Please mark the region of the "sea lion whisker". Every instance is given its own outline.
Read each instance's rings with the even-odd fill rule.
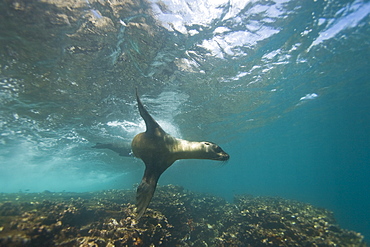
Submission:
[[[223,166],[226,165],[229,161],[230,160],[225,160],[221,162],[222,167]]]

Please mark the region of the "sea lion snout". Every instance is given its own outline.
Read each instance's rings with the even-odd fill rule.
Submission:
[[[228,154],[225,152],[223,152],[220,156],[220,158],[215,160],[223,161],[227,161],[230,157],[229,154]]]
[[[221,149],[222,151],[216,154],[219,156],[213,159],[214,160],[222,161],[226,161],[230,158],[229,154],[228,154]]]
[[[221,147],[214,143],[210,142],[204,142],[204,144],[208,147],[209,151],[210,151],[216,156],[211,158],[212,160],[225,161],[229,159],[230,158],[229,154],[224,151]]]

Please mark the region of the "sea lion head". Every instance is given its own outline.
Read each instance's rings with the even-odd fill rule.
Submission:
[[[210,142],[202,142],[203,150],[206,152],[204,153],[205,157],[203,158],[208,159],[221,161],[225,161],[229,159],[231,157],[224,151],[223,151],[221,147],[214,143]]]

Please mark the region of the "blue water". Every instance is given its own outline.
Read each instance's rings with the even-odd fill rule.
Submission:
[[[370,188],[369,177],[370,173],[369,162],[370,121],[368,92],[363,91],[367,86],[360,82],[357,88],[347,88],[348,92],[344,98],[331,97],[321,98],[302,107],[300,111],[291,112],[284,117],[271,124],[252,130],[242,135],[236,140],[225,145],[232,158],[226,166],[211,168],[212,164],[203,169],[192,165],[193,172],[187,169],[179,174],[186,177],[185,186],[194,190],[201,190],[220,195],[230,200],[234,194],[248,193],[254,195],[276,196],[308,202],[320,207],[324,207],[334,211],[336,219],[343,227],[356,230],[368,236],[370,227],[368,210],[370,203],[368,192]],[[165,179],[169,183],[176,183],[176,177]]]
[[[370,3],[365,1],[198,1],[152,1],[143,6],[137,6],[130,11],[96,1],[80,3],[41,4],[22,2],[18,5],[0,1],[0,91],[0,192],[71,191],[89,191],[117,188],[134,188],[141,178],[144,166],[140,160],[128,157],[121,157],[110,151],[91,149],[96,142],[128,142],[145,127],[138,113],[134,96],[134,88],[138,87],[143,102],[166,131],[173,135],[184,139],[214,141],[231,155],[230,161],[223,163],[211,161],[189,160],[176,162],[160,179],[159,184],[176,184],[195,191],[207,192],[224,197],[231,201],[235,194],[269,195],[298,200],[331,210],[342,227],[363,233],[369,243],[370,235],[370,110]],[[65,7],[75,4],[74,12]],[[46,18],[38,18],[46,13],[51,14]]]

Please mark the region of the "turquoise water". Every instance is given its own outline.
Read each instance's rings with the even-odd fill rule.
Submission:
[[[130,6],[114,5],[104,1],[84,1],[56,3],[32,3],[25,1],[18,4],[0,0],[0,101],[0,192],[72,191],[76,192],[120,188],[132,188],[140,181],[144,166],[140,160],[127,157],[121,157],[110,151],[91,149],[96,142],[128,142],[145,127],[138,113],[133,90],[138,87],[143,102],[166,131],[175,136],[191,140],[208,140],[218,144],[232,156],[227,163],[193,160],[179,161],[163,174],[159,183],[181,185],[190,190],[213,193],[232,200],[234,194],[270,195],[302,201],[332,210],[342,227],[361,232],[369,242],[370,234],[369,212],[370,166],[370,61],[370,3],[365,1],[188,1],[154,1]]]

